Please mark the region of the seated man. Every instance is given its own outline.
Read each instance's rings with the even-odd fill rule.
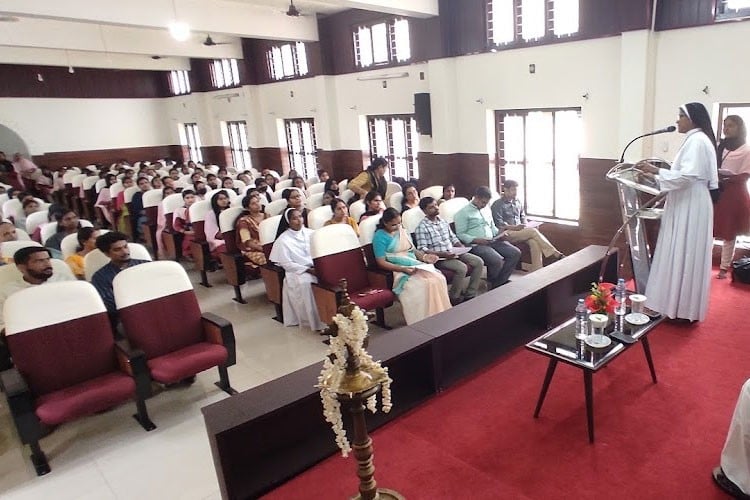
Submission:
[[[134,241],[139,241],[143,239],[142,225],[147,222],[147,219],[143,205],[143,194],[151,188],[151,185],[147,177],[140,177],[137,181],[138,191],[134,193],[131,199],[130,214],[134,233],[133,237]]]
[[[20,248],[13,257],[16,266],[21,275],[4,283],[0,289],[0,329],[4,329],[3,310],[4,303],[8,296],[18,291],[29,287],[46,283],[64,281],[72,281],[76,279],[65,265],[59,273],[55,273],[52,266],[50,253],[48,249],[36,246]]]
[[[485,186],[480,186],[476,190],[471,202],[457,212],[454,216],[457,237],[465,244],[472,245],[471,253],[479,256],[487,267],[487,278],[491,290],[508,282],[510,276],[521,258],[521,251],[506,240],[507,232],[498,230],[494,223],[483,215],[481,210],[487,206],[491,198],[491,190]]]
[[[15,226],[11,222],[4,221],[0,223],[0,243],[10,241],[17,241],[17,235]]]
[[[57,232],[50,237],[42,244],[50,250],[54,258],[62,258],[61,245],[62,240],[67,236],[71,234],[76,234],[80,228],[80,224],[78,214],[73,210],[66,209],[54,217],[57,219]]]
[[[91,282],[101,296],[106,307],[113,325],[116,325],[117,313],[113,290],[113,280],[118,273],[126,268],[145,263],[149,261],[143,260],[131,259],[128,246],[127,235],[116,231],[112,231],[99,236],[96,241],[96,247],[109,258],[110,262],[97,271],[93,276]]]
[[[720,466],[715,468],[713,472],[713,477],[717,485],[728,494],[737,499],[750,498],[750,422],[747,417],[750,413],[750,379],[743,384],[732,419],[726,441],[721,455]]]
[[[529,246],[532,259],[531,271],[541,268],[543,264],[542,256],[551,259],[558,260],[564,256],[554,247],[545,236],[540,233],[537,228],[526,227],[527,220],[521,203],[517,198],[517,192],[518,182],[511,180],[506,180],[503,185],[503,194],[501,198],[494,202],[491,208],[494,224],[502,231],[507,231],[507,240],[512,243],[519,242],[526,242]]]
[[[450,302],[455,305],[476,296],[484,264],[481,258],[470,253],[464,253],[458,256],[449,250],[453,247],[462,247],[463,245],[450,228],[448,222],[440,218],[437,201],[430,196],[420,199],[419,206],[426,215],[420,222],[415,231],[416,246],[419,251],[436,255],[442,259],[434,264],[439,269],[446,269],[452,271],[454,275],[449,292]],[[468,266],[473,267],[468,286],[464,292],[464,280],[468,271]]]

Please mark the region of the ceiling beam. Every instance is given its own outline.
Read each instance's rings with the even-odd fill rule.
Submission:
[[[53,49],[18,47],[0,47],[0,64],[11,64],[70,67],[77,68],[96,68],[162,71],[177,70],[190,70],[190,59],[182,57],[168,57],[157,59],[142,55],[76,51]]]

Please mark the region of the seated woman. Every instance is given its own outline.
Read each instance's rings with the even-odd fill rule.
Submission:
[[[96,240],[99,235],[98,230],[92,227],[83,227],[78,230],[77,236],[78,246],[76,252],[67,257],[65,261],[68,265],[75,276],[79,279],[84,279],[84,257],[90,252],[96,249]]]
[[[204,224],[204,229],[207,242],[212,256],[218,259],[220,254],[225,252],[226,248],[222,233],[219,227],[219,217],[221,212],[230,207],[230,197],[223,191],[219,191],[212,196],[210,201],[211,205],[211,210],[206,213]]]
[[[135,185],[135,182],[131,176],[122,178],[123,190],[118,193],[111,207],[111,213],[116,222],[117,230],[126,234],[130,234],[132,230],[129,226],[129,212],[126,204],[125,203],[125,190]]]
[[[282,193],[282,198],[287,201],[287,208],[291,208],[295,209],[299,211],[303,219],[304,225],[307,226],[308,222],[308,210],[304,206],[304,198],[302,193],[298,189],[286,188]]]
[[[22,210],[15,219],[15,224],[17,228],[25,230],[26,228],[26,221],[28,216],[39,211],[40,209],[39,202],[34,198],[26,198],[22,203]]]
[[[322,202],[321,206],[330,205],[331,202],[338,197],[336,193],[332,191],[325,191],[323,195]]]
[[[442,198],[438,201],[438,205],[448,200],[456,198],[455,197],[455,191],[456,193],[455,186],[452,184],[448,184],[443,187],[443,194]]]
[[[259,226],[262,221],[268,217],[263,211],[259,192],[253,191],[245,196],[242,201],[242,205],[245,210],[240,215],[235,224],[236,232],[236,243],[238,248],[245,258],[246,273],[252,276],[258,276],[259,272],[258,268],[267,263],[263,248],[260,242],[259,231]]]
[[[383,198],[378,191],[369,191],[364,200],[366,210],[361,216],[359,222],[360,223],[369,217],[383,213]]]
[[[297,188],[301,190],[302,192],[306,193],[306,185],[305,180],[301,177],[294,177],[292,180],[292,186]]]
[[[373,238],[373,251],[378,265],[381,269],[394,272],[393,289],[401,304],[406,323],[411,324],[430,316],[451,308],[446,279],[433,265],[437,260],[437,256],[416,250],[408,234],[401,225],[401,217],[396,209],[388,208],[384,212]]]
[[[312,283],[317,283],[310,250],[310,238],[313,231],[303,226],[302,214],[297,210],[292,208],[287,208],[283,213],[277,232],[277,237],[270,254],[270,260],[285,269],[285,275],[282,295],[284,326],[294,326],[306,324],[313,330],[320,331],[325,328],[325,324],[320,320],[311,286]]]
[[[236,193],[238,192],[237,191],[234,187],[234,180],[229,177],[224,177],[221,184],[222,188],[234,191]]]
[[[329,191],[334,193],[336,197],[340,196],[340,194],[338,184],[336,180],[332,178],[327,178],[329,179],[325,181],[324,188],[324,192],[329,192]]]
[[[330,203],[333,214],[333,217],[324,224],[326,226],[333,224],[347,224],[351,226],[355,233],[359,236],[359,230],[357,222],[353,218],[349,216],[347,203],[342,200],[337,198]]]
[[[157,247],[157,251],[159,258],[166,258],[167,252],[162,236],[166,228],[166,215],[164,212],[164,208],[163,203],[159,203],[157,208],[156,225],[156,232],[155,232]],[[162,191],[162,199],[174,194],[175,194],[174,188],[164,184]]]
[[[182,244],[182,255],[187,258],[192,258],[191,249],[191,243],[194,238],[194,232],[192,229],[192,224],[190,220],[189,211],[190,206],[197,200],[194,190],[185,189],[181,194],[184,202],[184,206],[177,209],[173,215],[173,227],[174,231],[183,235]]]
[[[402,204],[401,213],[402,213],[409,209],[414,208],[419,206],[420,198],[416,186],[412,183],[406,183],[402,188],[402,195],[403,193]]]

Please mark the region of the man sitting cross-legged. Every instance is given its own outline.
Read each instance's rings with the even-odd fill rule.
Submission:
[[[450,228],[449,223],[440,217],[437,201],[431,197],[423,197],[418,205],[425,214],[425,218],[421,220],[415,231],[416,247],[423,252],[436,255],[442,259],[435,263],[435,267],[452,271],[454,275],[449,294],[450,301],[454,305],[472,298],[476,295],[484,264],[482,258],[467,252],[458,256],[450,249],[456,247],[464,247]],[[469,283],[464,293],[464,279],[468,272],[468,266],[472,267]]]

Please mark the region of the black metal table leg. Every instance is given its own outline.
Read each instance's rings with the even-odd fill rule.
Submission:
[[[593,372],[589,370],[583,369],[585,393],[588,428],[589,442],[594,443],[594,426],[593,403]]]
[[[534,414],[534,418],[538,418],[540,411],[553,376],[554,374],[557,363],[557,360],[553,359],[550,359],[545,377],[538,401],[536,407]]]
[[[645,335],[641,341],[646,359],[647,361],[652,378],[653,383],[657,383],[657,379],[650,349],[650,345],[649,344],[648,339]]]

